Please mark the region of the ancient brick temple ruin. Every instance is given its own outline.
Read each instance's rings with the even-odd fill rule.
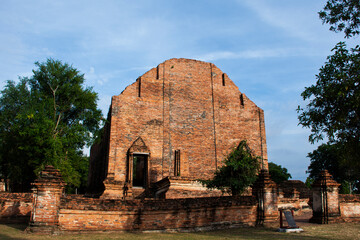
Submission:
[[[264,112],[242,93],[229,77],[213,64],[205,62],[187,59],[169,59],[138,78],[136,82],[129,86],[119,96],[113,96],[106,125],[100,142],[92,146],[91,152],[89,182],[89,195],[110,198],[164,197],[165,192],[167,198],[206,196],[212,196],[220,193],[215,191],[209,192],[193,180],[211,178],[216,168],[220,166],[225,156],[243,140],[247,141],[254,154],[261,157],[261,165],[264,170],[268,168],[264,116]]]
[[[270,178],[268,170],[264,118],[264,112],[238,90],[232,81],[213,64],[187,59],[171,59],[150,70],[125,89],[120,95],[113,97],[108,117],[101,139],[91,149],[89,180],[89,189],[86,195],[65,194],[64,189],[65,184],[59,171],[47,165],[33,185],[33,193],[7,193],[2,181],[0,185],[0,223],[21,222],[29,223],[28,231],[46,233],[96,231],[187,231],[273,224],[279,220],[279,210],[292,209],[297,215],[304,211],[313,211],[311,221],[319,223],[345,222],[360,222],[360,195],[340,195],[338,185],[327,171],[323,171],[314,184],[311,192],[302,182],[294,180],[285,182],[277,186]],[[246,140],[253,152],[260,157],[261,167],[257,180],[244,196],[221,196],[220,192],[207,190],[194,180],[212,178],[215,169],[221,165],[224,157],[243,140]]]

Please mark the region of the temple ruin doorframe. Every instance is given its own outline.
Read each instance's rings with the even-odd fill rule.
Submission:
[[[149,153],[139,152],[130,152],[128,155],[127,179],[128,184],[131,186],[147,188],[149,185],[149,165],[150,155]],[[143,176],[139,176],[140,173]]]

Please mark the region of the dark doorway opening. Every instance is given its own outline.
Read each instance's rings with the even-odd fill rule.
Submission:
[[[147,158],[148,156],[144,154],[134,154],[133,157],[133,186],[142,187],[146,188],[147,169]]]

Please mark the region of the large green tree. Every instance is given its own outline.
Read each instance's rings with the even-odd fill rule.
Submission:
[[[359,34],[360,33],[359,29],[360,21],[360,0],[328,0],[323,10],[319,12],[319,16],[323,21],[323,23],[331,24],[330,29],[332,31],[339,32],[344,31],[346,39]]]
[[[21,78],[18,84],[10,80],[1,92],[0,104],[0,174],[4,177],[10,179],[13,191],[24,191],[29,189],[30,184],[45,165],[50,164],[61,170],[65,180],[69,186],[79,187],[86,182],[88,159],[83,155],[82,150],[86,145],[91,143],[99,128],[99,122],[101,118],[101,112],[97,107],[97,94],[90,88],[84,87],[84,75],[70,65],[57,60],[49,59],[45,62],[35,64],[37,68],[33,70],[33,75],[28,78]]]
[[[346,48],[346,44],[340,41],[333,50],[334,54],[328,57],[328,60],[323,67],[320,68],[320,73],[316,76],[317,80],[316,84],[305,88],[305,90],[301,95],[308,103],[305,108],[298,108],[300,124],[311,129],[311,134],[309,138],[311,144],[319,140],[323,140],[325,136],[331,141],[339,141],[343,142],[350,141],[359,141],[360,139],[360,61],[360,50],[359,45],[349,51]]]
[[[307,173],[309,173],[309,178],[307,181],[313,182],[322,170],[328,170],[329,172],[337,182],[341,184],[341,193],[351,193],[359,190],[359,179],[356,173],[356,171],[347,165],[343,164],[345,162],[343,158],[347,156],[343,154],[346,150],[342,143],[327,143],[321,145],[315,150],[307,155],[309,156],[311,162],[308,168]]]
[[[309,102],[305,108],[298,108],[299,120],[300,124],[311,129],[311,134],[308,139],[312,143],[320,140],[327,139],[330,143],[343,144],[342,156],[338,161],[360,173],[360,113],[360,50],[359,45],[347,51],[345,43],[341,42],[332,50],[334,54],[328,57],[328,60],[320,70],[320,73],[316,76],[317,80],[316,84],[306,88],[302,95],[303,99]]]
[[[286,168],[276,164],[272,162],[270,162],[268,163],[269,173],[271,178],[275,183],[279,184],[283,182],[288,180],[288,179],[292,177],[291,175]]]
[[[247,187],[251,185],[255,181],[257,177],[257,173],[259,170],[259,157],[255,156],[250,149],[245,141],[241,141],[238,147],[233,150],[226,158],[224,161],[224,165],[216,170],[215,174],[213,179],[207,180],[198,180],[209,189],[218,189],[224,192],[231,193],[234,197],[234,195],[238,195],[245,191]]]
[[[298,107],[299,119],[299,124],[311,129],[311,134],[308,139],[312,143],[322,140],[326,140],[329,142],[320,146],[314,151],[307,156],[312,160],[308,171],[311,175],[306,182],[311,182],[319,171],[327,168],[339,182],[345,182],[354,183],[359,182],[360,166],[360,88],[360,49],[358,45],[348,50],[344,42],[340,42],[332,49],[333,55],[329,56],[324,66],[320,69],[320,73],[316,76],[317,80],[316,84],[306,88],[302,95],[303,99],[309,103],[305,108]],[[354,36],[359,35],[360,17],[360,4],[359,0],[328,0],[323,10],[319,12],[319,17],[326,23],[331,25],[330,30],[337,32],[344,31],[346,39]],[[349,189],[353,189],[350,185]]]

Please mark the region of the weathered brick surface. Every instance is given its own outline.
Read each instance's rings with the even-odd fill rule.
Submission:
[[[239,225],[244,225],[253,226],[256,222],[256,200],[252,197],[240,197],[236,198],[228,197],[223,197],[219,198],[205,198],[150,200],[126,200],[128,201],[114,200],[90,199],[86,200],[81,198],[63,198],[61,205],[62,207],[59,213],[59,226],[61,230],[68,231],[100,231],[107,230],[111,231],[132,230],[188,230],[202,228],[214,229],[220,227],[227,227]]]
[[[89,166],[88,178],[87,191],[90,196],[94,196],[96,197],[100,196],[103,192],[105,188],[103,182],[106,178],[108,165],[108,158],[109,142],[111,118],[108,116],[108,121],[102,130],[102,142],[97,142],[93,144],[90,151]],[[108,115],[111,116],[111,108]]]
[[[258,224],[265,225],[275,222],[279,218],[278,205],[277,187],[276,183],[271,180],[268,170],[263,169],[259,174],[256,181],[253,185],[253,195],[257,197],[258,203],[258,216],[257,218]]]
[[[327,170],[323,170],[320,174],[312,186],[312,191],[313,195],[312,200],[313,216],[310,220],[311,222],[320,223],[330,223],[337,222],[341,221],[341,216],[339,204],[339,186],[341,185],[334,181],[332,177]]]
[[[46,166],[44,170],[40,173],[40,177],[33,183],[34,187],[33,189],[34,193],[33,202],[33,209],[31,213],[30,225],[27,230],[33,232],[44,232],[51,233],[57,230],[58,222],[58,213],[60,205],[60,201],[63,191],[65,184],[63,180],[59,171],[51,166]]]
[[[309,188],[305,185],[305,183],[299,180],[288,180],[279,184],[278,188],[283,192],[285,198],[286,197],[291,197],[293,194],[293,190],[296,189],[299,193],[299,197],[302,198],[310,198],[311,196],[311,192]]]
[[[305,211],[311,211],[310,203],[311,193],[309,188],[307,188],[305,184],[301,181],[297,180],[290,180],[283,182],[278,185],[278,205],[279,209],[290,209],[295,210],[294,215],[301,215]]]
[[[360,196],[359,194],[355,195],[344,194],[340,194],[339,196],[340,206],[340,210],[342,219],[347,222],[359,222],[360,220]]]
[[[0,192],[0,222],[4,223],[23,222],[29,222],[32,209],[33,205],[32,206],[33,194],[31,193],[16,193]]]
[[[107,161],[107,179],[103,197],[116,198],[122,197],[124,190],[115,185],[124,187],[127,183],[130,189],[132,184],[131,173],[132,161],[130,147],[140,138],[146,146],[149,155],[148,170],[147,168],[148,185],[169,176],[174,176],[174,151],[179,149],[181,154],[180,173],[181,177],[196,179],[212,177],[216,167],[220,166],[225,156],[243,140],[247,140],[249,145],[256,155],[261,156],[263,160],[263,168],[267,169],[267,155],[264,116],[263,110],[258,107],[240,91],[230,78],[213,64],[189,59],[169,59],[138,78],[136,82],[129,86],[119,96],[113,96],[109,117],[110,128],[109,136],[104,136],[102,150],[96,152],[107,150],[107,156],[90,157],[95,161]],[[97,181],[95,177],[89,180],[91,184]]]

